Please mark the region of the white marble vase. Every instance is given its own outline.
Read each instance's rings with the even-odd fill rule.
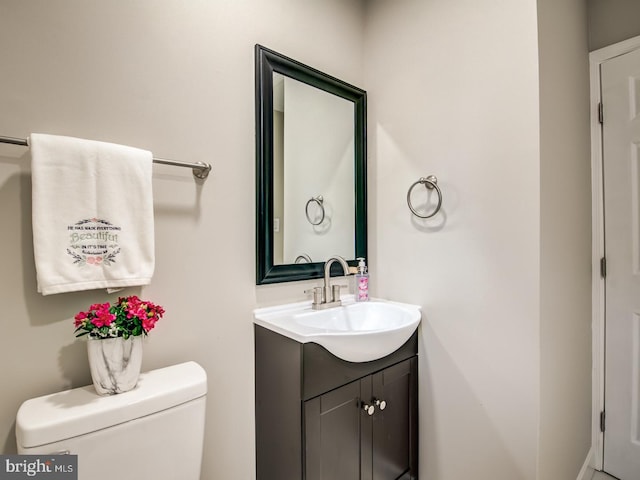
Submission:
[[[136,386],[140,372],[142,359],[142,336],[131,336],[126,340],[121,337],[116,338],[94,339],[89,338],[87,343],[89,364],[94,387],[99,395],[110,395],[125,392],[132,389]]]

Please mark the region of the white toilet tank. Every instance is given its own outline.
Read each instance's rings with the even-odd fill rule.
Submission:
[[[21,406],[17,414],[16,429],[18,454],[53,454],[66,452],[78,455],[78,480],[136,480],[143,479],[166,480],[199,480],[203,450],[207,380],[205,371],[196,362],[188,362],[140,374],[139,384],[134,390],[111,396],[98,396],[92,385],[27,400]]]

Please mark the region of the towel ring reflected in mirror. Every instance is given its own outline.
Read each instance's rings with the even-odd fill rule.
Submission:
[[[412,213],[417,217],[425,219],[433,217],[440,209],[442,205],[442,193],[440,189],[437,184],[437,176],[431,175],[427,177],[422,177],[411,185],[407,193],[407,203]],[[438,196],[438,201],[436,206],[432,213],[428,215],[422,215],[416,211],[411,202],[411,194],[414,187],[419,184],[424,185],[427,189],[431,190],[435,189]]]
[[[295,264],[304,263],[313,263],[311,257],[307,254],[302,254],[297,256],[294,262]]]
[[[312,198],[308,200],[305,206],[305,213],[306,217],[310,224],[316,226],[322,224],[325,218],[325,211],[323,203],[324,202],[322,194]],[[309,206],[314,203],[318,205],[318,209],[321,213],[320,220],[314,222],[311,217],[309,213]],[[316,218],[318,217],[316,214]]]

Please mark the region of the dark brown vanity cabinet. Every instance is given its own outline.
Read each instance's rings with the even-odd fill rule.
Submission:
[[[413,335],[400,349],[384,358],[364,363],[346,362],[334,356],[322,347],[313,343],[302,344],[256,325],[256,440],[257,480],[406,480],[418,478],[417,357],[417,333]]]
[[[417,433],[412,422],[415,418],[415,403],[412,404],[413,382],[415,378],[417,361],[415,357],[304,402],[305,480],[362,479],[388,480],[417,478],[411,475],[411,436]]]

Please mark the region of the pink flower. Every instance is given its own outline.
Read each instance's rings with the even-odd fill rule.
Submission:
[[[141,302],[137,296],[131,296],[125,299],[119,299],[119,301],[122,305],[126,313],[126,317],[129,319],[136,318],[141,319],[146,316],[145,304]]]
[[[131,319],[135,317],[139,319],[144,319],[147,315],[147,311],[142,307],[144,306],[136,305],[134,306],[130,306],[130,307],[127,311],[127,318]]]
[[[148,303],[149,315],[150,316],[156,316],[160,318],[164,315],[165,311],[161,306],[153,304],[154,303]]]
[[[110,312],[110,303],[105,303],[103,304],[95,304],[91,306],[91,311],[89,316],[91,323],[95,326],[99,328],[103,326],[109,326],[116,319],[115,315]]]
[[[74,323],[76,328],[83,324],[85,319],[87,318],[87,312],[80,312],[74,317],[75,321]]]
[[[98,312],[96,317],[91,320],[92,324],[99,328],[103,326],[110,326],[116,316],[112,314],[108,311],[103,310]]]
[[[145,332],[149,332],[152,328],[153,329],[157,320],[155,317],[147,317],[143,319],[142,320],[142,326],[145,331]]]

